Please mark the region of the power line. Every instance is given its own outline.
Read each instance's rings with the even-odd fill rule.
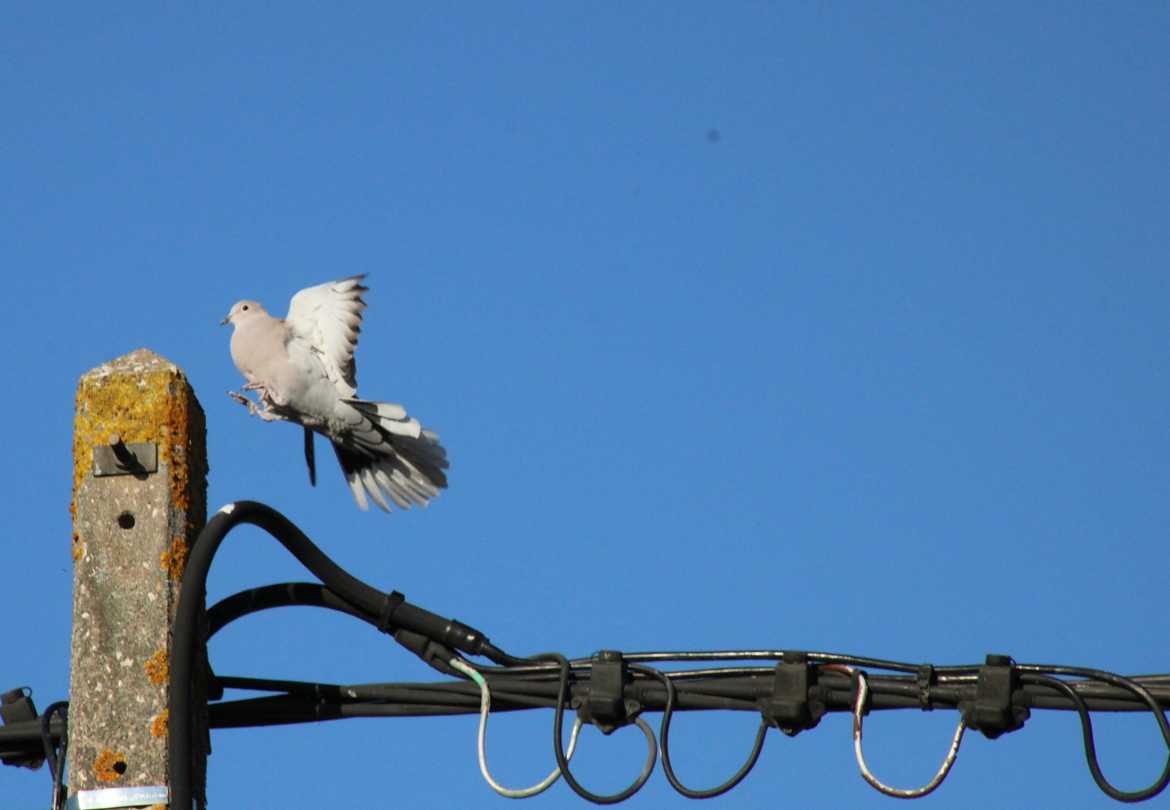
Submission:
[[[284,516],[262,504],[243,500],[225,507],[210,520],[191,549],[175,622],[171,667],[168,748],[172,806],[191,806],[192,718],[197,706],[191,683],[197,667],[207,666],[210,728],[275,725],[361,717],[480,715],[478,750],[481,771],[492,789],[515,798],[537,795],[560,777],[581,797],[599,804],[620,802],[644,786],[659,758],[669,784],[684,797],[707,798],[730,791],[752,771],[771,728],[791,736],[816,727],[827,712],[853,714],[853,742],[859,770],[868,783],[887,795],[916,799],[939,788],[950,769],[967,728],[993,739],[1023,727],[1033,710],[1076,711],[1081,722],[1084,753],[1093,780],[1109,797],[1130,803],[1154,797],[1170,783],[1170,728],[1163,711],[1170,706],[1170,675],[1123,676],[1095,669],[1051,664],[1024,664],[1002,655],[989,655],[983,663],[941,666],[814,651],[778,650],[602,652],[570,660],[556,652],[524,658],[506,653],[475,628],[410,604],[400,592],[382,593],[341,569]],[[226,625],[251,613],[295,605],[310,606],[346,613],[386,633],[448,679],[425,683],[335,684],[217,675],[206,662],[206,640]],[[953,740],[934,779],[919,788],[885,786],[867,767],[862,748],[864,718],[869,712],[897,709],[956,710],[959,718]],[[746,762],[722,784],[704,790],[687,786],[674,771],[670,756],[670,726],[674,713],[713,710],[757,713],[761,721]],[[211,562],[224,536],[242,522],[263,527],[321,581],[273,584],[233,594],[203,612],[204,587]],[[490,775],[486,762],[487,712],[536,709],[553,708],[553,747],[558,769],[532,788],[504,789]],[[1124,792],[1111,784],[1098,766],[1091,713],[1151,711],[1169,752],[1161,775],[1145,789]],[[595,794],[573,777],[570,761],[579,730],[587,722],[606,733],[633,723],[647,736],[647,761],[637,779],[622,792],[606,795]],[[16,719],[0,728],[0,758],[64,760],[49,747],[64,738],[64,713],[53,723],[55,706],[40,719]],[[562,734],[565,709],[577,711],[568,752],[563,749]],[[267,697],[221,700],[227,688],[271,692]],[[661,712],[657,738],[642,715]],[[466,656],[485,658],[491,663],[472,663]],[[54,796],[61,791],[58,766]]]

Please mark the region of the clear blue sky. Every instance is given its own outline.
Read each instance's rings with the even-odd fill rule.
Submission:
[[[211,506],[250,497],[280,508],[357,576],[478,626],[512,652],[768,647],[818,649],[949,664],[978,662],[988,652],[1137,673],[1169,672],[1166,543],[1170,520],[1170,160],[1170,10],[1165,3],[818,3],[794,4],[366,4],[7,6],[0,36],[0,257],[6,280],[9,396],[0,400],[5,436],[1,688],[30,684],[41,706],[68,694],[71,417],[77,377],[102,362],[145,345],[185,368],[207,412]],[[328,454],[316,490],[308,488],[295,429],[259,423],[223,394],[240,383],[219,321],[237,298],[258,298],[279,314],[300,287],[365,272],[372,291],[357,362],[364,396],[401,402],[441,434],[452,455],[451,488],[426,512],[359,513]],[[504,806],[478,776],[472,718],[365,721],[214,733],[208,794],[216,807]],[[365,627],[336,616],[290,610],[240,621],[211,642],[217,672],[347,682],[431,679],[430,671]],[[1074,717],[1047,713],[995,743],[969,736],[952,777],[929,802],[941,807],[1107,807],[1084,767]],[[757,769],[720,807],[891,807],[856,775],[845,716],[792,741],[772,732]],[[953,713],[878,715],[866,735],[878,775],[906,786],[925,780],[943,754]],[[674,724],[676,767],[691,784],[720,782],[748,749],[756,718],[685,715]],[[210,598],[304,574],[259,532],[233,534],[211,572]],[[548,713],[496,718],[489,743],[498,778],[519,787],[549,771]],[[1160,772],[1164,753],[1150,718],[1100,720],[1103,766],[1122,787],[1137,788]],[[622,787],[641,762],[639,734],[585,735],[576,772],[597,791]],[[47,775],[0,768],[0,805],[43,807]],[[659,771],[628,807],[683,807]],[[532,807],[586,806],[561,784]]]

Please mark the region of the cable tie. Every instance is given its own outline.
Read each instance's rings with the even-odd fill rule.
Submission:
[[[382,633],[392,633],[394,628],[393,623],[393,615],[398,608],[405,600],[405,596],[401,593],[393,590],[390,594],[386,594],[379,615],[377,627]]]
[[[935,673],[933,665],[928,663],[920,666],[917,671],[916,681],[919,689],[919,698],[920,706],[923,711],[929,711],[933,709],[933,705],[931,697],[931,688],[934,682]]]

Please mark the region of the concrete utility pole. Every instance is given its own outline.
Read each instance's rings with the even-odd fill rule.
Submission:
[[[206,520],[206,450],[204,413],[181,369],[147,349],[140,349],[93,369],[82,377],[77,390],[73,448],[72,555],[75,564],[68,743],[70,797],[83,807],[166,806],[168,801],[167,718],[171,626],[189,547]],[[207,730],[205,717],[194,719],[194,775],[198,807],[203,807]],[[206,705],[198,690],[195,705]]]

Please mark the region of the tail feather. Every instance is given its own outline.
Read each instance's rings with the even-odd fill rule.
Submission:
[[[401,509],[408,509],[413,505],[426,506],[448,483],[444,470],[448,467],[445,450],[434,432],[422,429],[417,420],[408,417],[401,406],[347,398],[347,402],[362,417],[344,437],[333,442],[335,453],[359,508],[367,510],[369,497],[384,511],[392,511],[386,497]]]
[[[419,421],[408,416],[403,406],[391,403],[380,403],[350,398],[342,400],[352,406],[386,431],[394,434],[416,438],[421,435],[422,429]]]

